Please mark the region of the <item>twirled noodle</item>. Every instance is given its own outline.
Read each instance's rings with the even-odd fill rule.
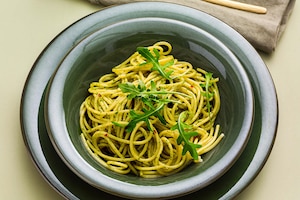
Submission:
[[[208,100],[203,85],[206,81],[205,77],[206,71],[199,68],[195,70],[191,64],[187,62],[179,61],[169,54],[172,49],[171,44],[164,42],[159,42],[147,48],[152,52],[154,48],[158,50],[160,55],[159,59],[159,63],[163,65],[173,60],[175,62],[167,68],[172,71],[170,81],[160,75],[157,71],[151,71],[152,63],[145,64],[146,59],[137,52],[132,55],[125,61],[112,69],[112,73],[100,77],[99,81],[91,83],[88,90],[90,94],[81,105],[80,112],[80,125],[82,133],[81,137],[87,151],[102,165],[113,171],[122,174],[132,173],[147,178],[170,175],[181,170],[193,161],[198,162],[202,162],[201,155],[213,149],[220,141],[224,135],[219,133],[219,125],[214,126],[214,122],[220,107],[220,98],[217,83],[219,78],[211,78],[209,90],[213,95]],[[128,133],[125,129],[130,120],[130,110],[139,111],[145,106],[141,100],[127,98],[127,94],[123,93],[118,86],[121,83],[125,83],[129,82],[137,85],[141,80],[148,89],[153,80],[156,84],[157,90],[161,90],[179,92],[179,94],[167,94],[166,98],[172,100],[172,103],[166,104],[160,112],[166,121],[166,124],[162,124],[155,116],[150,116],[150,123],[153,130],[149,131],[144,121],[138,122],[132,132]],[[188,151],[185,155],[182,155],[183,148],[182,144],[177,144],[178,130],[169,129],[176,124],[179,114],[184,111],[188,111],[189,114],[184,123],[191,125],[198,134],[189,140],[202,146],[196,150],[199,156],[199,160],[194,160]],[[116,126],[115,122],[123,126]]]

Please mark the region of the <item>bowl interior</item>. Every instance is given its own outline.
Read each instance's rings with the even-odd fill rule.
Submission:
[[[231,52],[216,38],[204,31],[195,27],[178,21],[155,18],[140,18],[113,24],[91,34],[72,49],[62,62],[53,79],[49,92],[49,104],[53,103],[57,99],[63,102],[55,108],[64,110],[62,115],[48,117],[52,136],[61,154],[72,165],[72,157],[64,155],[63,145],[57,144],[59,140],[68,137],[83,160],[103,174],[111,178],[125,182],[140,185],[161,185],[171,183],[200,175],[209,172],[210,181],[206,181],[206,185],[224,173],[236,160],[246,144],[252,120],[253,103],[249,81],[240,64]],[[154,179],[146,179],[130,175],[119,175],[99,165],[85,150],[80,140],[79,115],[79,108],[84,99],[89,95],[87,91],[91,82],[98,80],[100,76],[111,72],[111,68],[122,62],[134,52],[138,46],[148,46],[162,40],[170,42],[173,47],[172,55],[179,60],[189,61],[195,67],[200,67],[208,71],[213,72],[213,76],[221,78],[218,84],[221,98],[221,108],[216,123],[221,125],[221,129],[225,134],[225,138],[210,152],[203,156],[204,163],[192,164],[182,171],[171,176]],[[52,128],[51,120],[63,120],[65,127],[59,131],[65,132],[57,136],[58,128]],[[55,109],[51,109],[50,113],[56,113]]]

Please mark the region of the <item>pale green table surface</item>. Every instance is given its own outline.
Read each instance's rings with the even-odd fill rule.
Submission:
[[[19,114],[21,95],[26,78],[36,58],[49,42],[61,31],[75,21],[101,8],[100,6],[92,5],[86,0],[25,0],[21,1],[2,1],[0,8],[0,89],[1,93],[0,104],[0,155],[1,160],[0,175],[0,199],[7,200],[21,199],[26,200],[44,200],[63,199],[57,192],[52,189],[39,173],[31,160],[23,141],[19,119]],[[278,95],[279,105],[279,123],[276,141],[268,161],[256,179],[235,199],[242,200],[264,200],[268,199],[277,200],[293,200],[300,199],[300,117],[300,88],[300,49],[300,3],[297,1],[285,31],[274,53],[268,55],[260,53],[267,65],[274,80]]]

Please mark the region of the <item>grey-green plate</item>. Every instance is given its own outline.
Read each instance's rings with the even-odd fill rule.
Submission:
[[[278,105],[276,92],[273,81],[267,68],[255,49],[239,34],[234,30],[219,20],[207,14],[194,9],[174,4],[153,2],[152,3],[145,2],[141,3],[135,3],[112,7],[99,11],[79,20],[67,28],[54,39],[50,43],[39,56],[34,65],[29,75],[24,88],[22,97],[20,118],[24,140],[36,166],[50,185],[66,198],[71,199],[122,199],[106,193],[91,186],[72,173],[59,157],[51,143],[46,130],[43,110],[45,90],[49,80],[53,73],[65,54],[79,42],[83,38],[95,31],[106,26],[123,20],[142,17],[158,17],[179,20],[199,27],[222,40],[232,52],[234,52],[244,67],[250,79],[255,98],[255,118],[252,133],[248,143],[244,151],[240,157],[230,170],[220,178],[208,186],[184,197],[190,199],[199,199],[199,197],[207,200],[212,199],[230,199],[234,197],[250,184],[261,170],[270,154],[276,135],[278,119]]]

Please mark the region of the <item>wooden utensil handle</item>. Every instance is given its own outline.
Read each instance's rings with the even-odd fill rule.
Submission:
[[[204,1],[220,5],[228,7],[233,8],[250,12],[261,14],[265,14],[267,11],[268,10],[264,7],[254,5],[230,0],[204,0]]]

